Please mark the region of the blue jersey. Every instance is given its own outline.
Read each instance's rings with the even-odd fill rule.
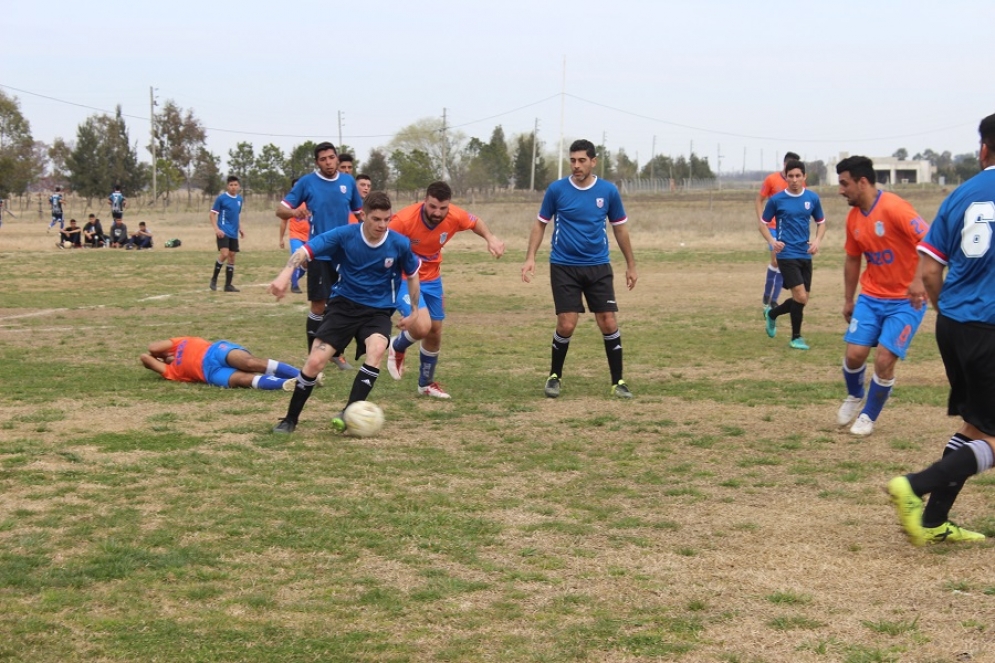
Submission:
[[[223,232],[226,237],[237,239],[239,237],[240,215],[243,203],[243,199],[241,195],[232,196],[225,192],[217,196],[212,208],[212,213],[217,215],[217,225]]]
[[[949,268],[939,296],[939,310],[945,316],[962,323],[977,322],[995,324],[995,247],[992,240],[995,233],[995,165],[976,175],[956,189],[944,200],[928,233],[917,249]]]
[[[768,198],[762,218],[765,223],[769,223],[776,218],[776,226],[773,233],[776,240],[783,242],[786,246],[776,255],[780,259],[806,259],[811,260],[812,256],[808,253],[810,234],[810,220],[814,219],[817,224],[822,224],[825,220],[819,196],[806,188],[800,194],[792,194],[786,189]]]
[[[291,209],[295,209],[303,203],[307,203],[307,209],[311,215],[310,238],[314,238],[319,235],[338,227],[348,225],[350,212],[358,214],[362,209],[363,202],[352,176],[345,173],[338,173],[329,180],[316,171],[300,178],[281,203]],[[318,256],[318,260],[329,260],[328,256]]]
[[[59,216],[63,214],[63,199],[61,194],[57,193],[50,197],[51,211],[54,216]]]
[[[571,266],[587,266],[608,264],[610,262],[607,236],[606,221],[615,226],[628,221],[617,187],[611,183],[596,177],[594,182],[584,189],[579,188],[569,176],[552,183],[546,190],[538,216],[542,223],[554,222],[550,263]]]
[[[112,212],[123,212],[124,206],[125,196],[120,192],[115,191],[109,195],[108,200],[109,200]]]
[[[332,286],[331,297],[339,296],[369,307],[394,310],[397,305],[398,294],[403,275],[410,276],[418,272],[420,261],[412,252],[408,238],[396,232],[387,231],[384,238],[376,245],[369,244],[362,232],[363,223],[341,226],[311,238],[304,246],[311,258],[335,259],[340,279]]]

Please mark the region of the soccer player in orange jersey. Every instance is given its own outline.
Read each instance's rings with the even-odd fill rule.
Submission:
[[[875,423],[891,392],[895,379],[895,367],[899,358],[904,359],[910,344],[923,319],[925,308],[916,309],[909,299],[909,288],[924,292],[922,281],[916,279],[918,260],[917,246],[930,228],[910,204],[893,193],[878,190],[872,160],[862,156],[852,156],[837,163],[840,193],[852,208],[846,222],[843,316],[849,324],[844,340],[847,344],[843,369],[848,395],[838,411],[838,422],[842,427],[857,417],[849,432],[861,436],[871,435]],[[876,346],[874,371],[864,400],[866,363],[871,348]],[[859,278],[862,293],[854,300]],[[867,265],[861,276],[861,260],[866,260]]]
[[[783,280],[778,266],[776,254],[772,246],[769,246],[770,255],[762,301],[764,306],[772,308],[778,305],[778,297],[783,285]],[[761,222],[765,204],[767,199],[787,188],[787,182],[783,168],[780,172],[772,173],[766,177],[755,199],[755,208],[757,219]],[[800,160],[799,156],[792,152],[787,152],[784,157],[783,164],[791,160]],[[771,229],[776,227],[776,219],[770,225]]]
[[[310,225],[310,220],[306,215],[302,218],[295,215],[287,219],[281,219],[279,235],[279,247],[282,249],[286,248],[285,237],[289,229],[289,246],[291,255],[309,239]],[[303,267],[299,267],[293,271],[291,278],[291,292],[300,295],[302,291],[299,285],[299,279],[307,272]],[[306,203],[301,203],[300,208],[307,211]],[[291,187],[297,182],[297,178],[293,179]]]
[[[204,383],[225,388],[243,387],[270,390],[293,390],[300,372],[298,368],[270,359],[263,359],[253,356],[246,348],[225,340],[214,342],[198,337],[176,337],[151,343],[146,354],[139,356],[143,365],[168,380],[186,382]]]
[[[422,306],[427,307],[431,322],[430,329],[425,337],[414,336],[409,329],[392,338],[388,350],[388,371],[395,380],[400,380],[404,371],[404,356],[408,348],[421,339],[418,394],[449,400],[450,396],[436,381],[434,376],[440,348],[444,313],[444,296],[441,275],[442,252],[445,244],[458,232],[469,230],[486,240],[488,251],[496,258],[501,258],[505,249],[505,243],[492,234],[484,222],[461,208],[451,204],[452,192],[448,184],[438,181],[428,186],[424,201],[410,206],[396,213],[390,223],[390,229],[409,238],[412,250],[421,260],[419,275]],[[398,298],[398,310],[404,317],[411,313],[405,283]]]

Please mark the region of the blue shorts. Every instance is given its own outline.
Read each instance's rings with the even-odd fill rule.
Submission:
[[[420,283],[420,299],[419,308],[427,308],[431,320],[445,320],[443,284],[441,277],[430,281],[424,281]],[[403,318],[411,314],[410,299],[406,279],[402,284],[398,293],[397,309]]]
[[[304,245],[306,241],[294,238],[290,238],[289,242],[290,252],[291,256],[298,249]]]
[[[233,350],[245,350],[244,347],[225,340],[221,340],[212,344],[204,356],[202,366],[206,383],[225,388],[229,387],[229,380],[236,370],[227,364],[227,356]]]
[[[917,331],[925,315],[926,307],[916,310],[907,299],[882,299],[860,294],[857,299],[850,324],[844,337],[846,343],[867,347],[882,345],[899,358],[904,359],[909,346]]]

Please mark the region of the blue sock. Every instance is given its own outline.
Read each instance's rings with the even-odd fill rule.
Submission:
[[[866,368],[866,364],[861,365],[858,369],[851,370],[847,366],[844,359],[843,368],[843,373],[847,389],[848,395],[858,398],[863,398],[865,393],[864,387]]]
[[[773,268],[775,273],[774,280],[774,287],[771,293],[771,305],[777,305],[779,295],[783,288],[783,277],[779,269],[780,268]]]
[[[282,379],[297,378],[300,372],[299,369],[284,363],[269,359],[267,365],[266,375],[271,376],[275,376]]]
[[[865,414],[875,422],[889,397],[895,380],[881,380],[875,373],[872,377],[868,393],[867,400],[861,414]]]
[[[775,273],[774,268],[768,265],[766,273],[765,284],[763,294],[763,301],[764,305],[768,305],[771,303],[771,299],[774,292],[774,284],[776,272]]]
[[[408,348],[415,343],[415,342],[407,331],[403,331],[393,340],[393,347],[396,353],[405,353]]]
[[[434,382],[434,376],[438,358],[438,351],[433,353],[420,348],[420,364],[418,384],[422,388]]]
[[[261,375],[253,377],[252,386],[253,388],[265,390],[277,390],[282,389],[285,379],[273,376]]]

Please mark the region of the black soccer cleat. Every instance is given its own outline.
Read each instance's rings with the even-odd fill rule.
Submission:
[[[272,432],[282,434],[289,434],[294,432],[297,423],[289,419],[284,418],[274,427]]]

